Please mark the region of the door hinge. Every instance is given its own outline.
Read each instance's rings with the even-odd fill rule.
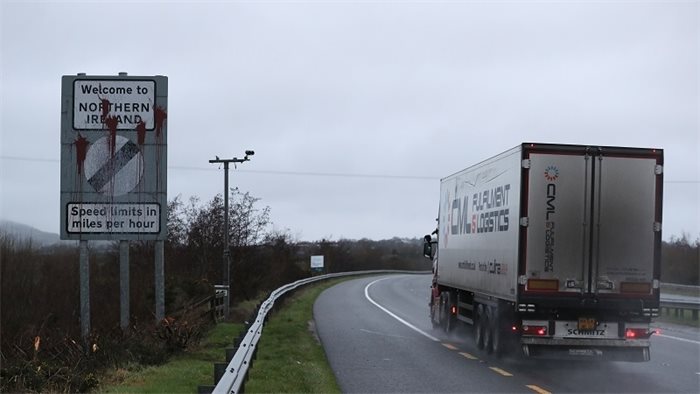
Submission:
[[[659,175],[663,174],[663,165],[656,165],[655,168],[655,175]]]
[[[522,159],[521,165],[523,169],[530,169],[531,167],[531,160],[529,159],[524,159],[523,161]]]
[[[524,227],[528,227],[529,225],[529,218],[527,217],[521,217],[519,221],[520,226]]]
[[[654,232],[660,232],[662,229],[662,224],[659,222],[654,222],[653,228]]]

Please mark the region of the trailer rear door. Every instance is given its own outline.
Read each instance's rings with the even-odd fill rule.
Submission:
[[[527,213],[521,224],[525,227],[525,271],[521,280],[526,293],[554,292],[559,293],[579,293],[652,295],[653,282],[658,276],[661,210],[661,154],[655,155],[645,154],[651,150],[638,151],[594,149],[583,148],[559,150],[551,148],[525,151],[523,163],[525,176]]]
[[[590,291],[600,293],[621,293],[650,294],[654,277],[655,239],[660,233],[660,221],[656,219],[657,177],[661,175],[661,167],[657,167],[657,160],[652,158],[616,157],[600,156],[595,159],[597,180],[595,190],[595,209],[594,248],[595,254],[592,258],[592,275],[594,279],[590,285]]]

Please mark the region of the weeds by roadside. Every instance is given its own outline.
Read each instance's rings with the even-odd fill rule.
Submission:
[[[44,334],[36,335],[26,333],[5,343],[1,355],[2,366],[0,373],[0,392],[87,392],[98,385],[100,377],[106,370],[133,367],[134,365],[145,366],[162,364],[171,356],[183,351],[190,344],[198,342],[212,321],[185,315],[179,319],[169,318],[157,325],[152,324],[148,325],[135,324],[126,331],[117,328],[105,334],[92,334],[85,342],[59,330],[41,330]]]

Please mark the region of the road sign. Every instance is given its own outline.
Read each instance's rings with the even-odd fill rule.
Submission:
[[[316,256],[311,256],[310,261],[310,268],[315,269],[323,269],[324,267],[324,256],[322,255],[314,255]]]
[[[118,80],[106,79],[99,80],[87,79],[75,79],[73,87],[74,104],[73,109],[73,130],[98,130],[103,129],[107,117],[114,117],[117,121],[117,130],[133,130],[140,122],[144,123],[146,130],[155,130],[155,111],[156,85],[154,80],[122,79]]]
[[[61,239],[87,240],[164,240],[167,236],[167,126],[167,76],[96,76],[78,75],[62,77],[61,166]]]
[[[111,142],[108,137],[103,137],[94,142],[87,151],[84,166],[85,177],[94,190],[105,195],[120,196],[130,192],[139,184],[143,174],[143,157],[137,145],[124,136],[116,135],[113,148],[110,146]]]

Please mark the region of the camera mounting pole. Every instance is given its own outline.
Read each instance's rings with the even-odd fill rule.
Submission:
[[[252,156],[256,153],[251,150],[246,150],[244,158],[240,159],[236,157],[229,159],[220,159],[217,155],[215,159],[209,160],[209,163],[223,163],[225,172],[224,183],[224,238],[223,265],[222,274],[226,293],[224,299],[224,314],[226,320],[229,316],[230,290],[230,262],[229,239],[229,211],[228,207],[229,193],[229,179],[228,175],[229,167],[229,163],[242,163],[250,160],[248,156]]]

